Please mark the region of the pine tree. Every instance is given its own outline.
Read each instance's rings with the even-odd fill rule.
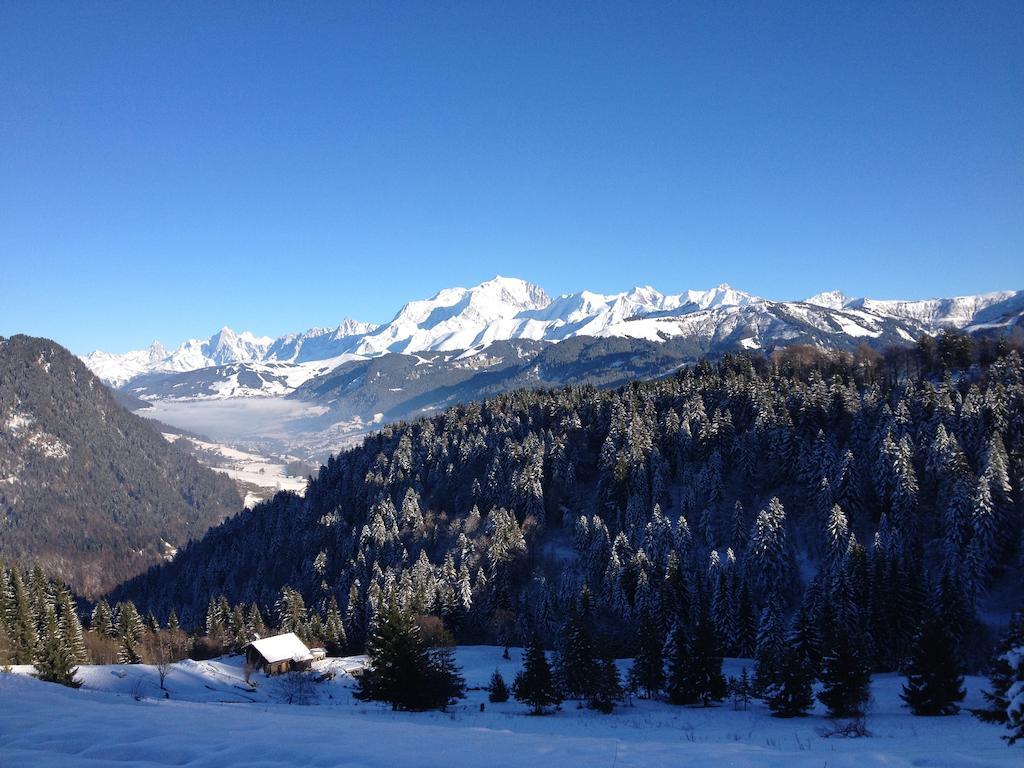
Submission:
[[[1010,729],[1010,734],[1005,737],[1011,744],[1024,737],[1022,726],[1024,715],[1022,711],[1022,692],[1024,692],[1024,612],[1017,612],[1012,618],[1009,626],[1001,641],[989,673],[991,691],[984,691],[983,695],[988,705],[985,709],[973,710],[973,714],[986,722],[1004,724]]]
[[[732,677],[729,679],[728,690],[733,702],[734,709],[745,711],[749,708],[750,701],[753,693],[753,683],[746,666],[743,666],[739,677]]]
[[[781,667],[784,644],[783,621],[777,600],[770,598],[762,613],[758,628],[755,654],[754,683],[755,691],[759,693],[778,680]]]
[[[90,628],[97,634],[110,637],[116,637],[116,628],[113,622],[113,615],[110,607],[105,599],[101,599],[97,603],[93,611],[90,624]]]
[[[631,690],[643,690],[643,698],[652,698],[658,695],[665,685],[663,642],[661,633],[656,623],[645,615],[638,625],[635,644],[636,650],[633,664],[628,674]]]
[[[58,603],[60,611],[59,622],[59,629],[64,646],[76,662],[88,662],[88,655],[84,640],[82,626],[76,611],[71,593],[66,589],[62,589],[59,594]]]
[[[324,629],[324,639],[328,655],[339,656],[344,652],[347,642],[345,631],[339,607],[336,599],[333,595],[328,607]]]
[[[564,626],[562,636],[562,646],[558,662],[558,674],[564,697],[572,699],[586,699],[590,697],[596,684],[597,666],[595,655],[589,590],[585,585],[577,602],[570,606],[569,615]]]
[[[40,680],[57,683],[74,688],[81,687],[81,682],[75,679],[77,669],[74,656],[61,635],[56,611],[50,603],[45,605],[45,633],[38,658],[35,663],[36,675]]]
[[[546,708],[559,705],[562,699],[538,636],[534,632],[525,653],[523,669],[518,673],[512,687],[512,694],[519,701],[530,706],[532,715],[543,715]]]
[[[367,649],[370,664],[358,677],[355,697],[364,700],[378,700],[390,703],[394,710],[424,710],[444,707],[464,690],[464,683],[453,663],[450,651],[442,650],[432,654],[422,639],[420,631],[410,614],[396,605],[391,605],[382,612],[368,640]]]
[[[616,702],[622,700],[623,690],[618,670],[613,659],[605,658],[597,661],[596,679],[594,687],[588,699],[588,707],[605,714],[611,713]]]
[[[822,661],[821,681],[824,687],[817,698],[828,708],[829,717],[860,717],[864,715],[869,698],[870,672],[869,663],[862,647],[855,641],[853,629],[840,620],[825,651]]]
[[[30,599],[21,576],[17,568],[12,568],[10,584],[11,593],[10,604],[11,616],[10,621],[11,661],[16,664],[31,664],[35,657],[39,642],[39,636],[37,630],[37,620],[34,614]]]
[[[935,614],[926,618],[919,631],[907,670],[907,682],[900,696],[909,706],[915,715],[953,715],[959,712],[958,704],[964,697],[963,679],[955,652],[952,639],[943,622]]]
[[[712,623],[705,619],[698,622],[694,630],[692,640],[688,640],[684,632],[677,628],[673,633],[669,658],[669,670],[667,688],[670,701],[675,704],[701,704],[708,707],[712,702],[724,700],[727,692],[726,682],[721,672],[722,658]]]
[[[502,676],[498,670],[495,670],[490,680],[488,688],[489,694],[489,701],[493,703],[502,703],[508,701],[510,693],[507,686]]]
[[[125,664],[139,664],[142,660],[138,647],[145,629],[144,623],[135,606],[130,600],[118,604],[117,609],[118,616],[117,631],[119,644],[118,651],[118,663]]]
[[[175,633],[180,630],[180,623],[177,614],[173,608],[172,608],[169,614],[168,619],[168,630]]]
[[[814,700],[812,686],[815,676],[816,640],[814,623],[803,605],[793,618],[785,645],[776,679],[770,684],[765,692],[766,701],[774,716],[786,718],[805,715],[813,705]]]

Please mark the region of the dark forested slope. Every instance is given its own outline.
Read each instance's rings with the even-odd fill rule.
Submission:
[[[201,623],[209,600],[220,595],[270,608],[284,585],[299,589],[310,607],[322,612],[333,596],[343,609],[349,643],[358,647],[375,612],[394,599],[420,613],[438,613],[461,639],[520,639],[528,627],[550,637],[585,584],[609,637],[628,647],[637,625],[667,627],[687,617],[711,615],[728,653],[751,653],[756,618],[805,606],[828,630],[843,610],[843,625],[861,627],[879,668],[893,668],[904,655],[931,587],[961,620],[965,637],[976,615],[1019,587],[1024,463],[1024,374],[1020,354],[1009,345],[951,335],[883,356],[865,350],[856,355],[792,348],[768,358],[739,356],[689,367],[668,378],[607,391],[586,387],[516,392],[450,410],[433,418],[388,427],[324,465],[303,499],[285,493],[231,519],[116,593],[161,616],[174,607],[186,622]]]
[[[168,547],[177,547],[240,508],[241,502],[231,480],[202,467],[185,452],[168,443],[154,426],[124,409],[81,361],[52,341],[24,336],[0,339],[0,557],[37,563],[50,573],[64,578],[82,594],[99,594],[165,557]]]

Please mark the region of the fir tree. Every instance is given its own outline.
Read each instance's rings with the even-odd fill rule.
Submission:
[[[464,683],[453,663],[449,649],[432,654],[422,639],[420,631],[411,615],[395,604],[386,608],[378,618],[378,623],[370,635],[367,646],[369,665],[358,677],[355,697],[364,700],[378,700],[390,703],[394,710],[422,710],[446,707],[452,699],[462,695]]]
[[[595,688],[597,673],[597,664],[595,658],[589,589],[585,585],[578,601],[570,607],[569,615],[563,629],[562,645],[558,666],[560,682],[564,696],[571,699],[588,699]]]
[[[746,666],[743,666],[739,677],[732,677],[729,679],[728,690],[733,702],[734,709],[746,711],[749,707],[753,691],[753,686],[751,677],[748,672]]]
[[[959,712],[958,703],[964,699],[963,679],[955,653],[952,639],[943,622],[937,616],[933,615],[926,618],[918,634],[906,674],[908,679],[900,696],[916,715],[953,715]]]
[[[81,687],[81,682],[75,679],[77,669],[73,652],[68,646],[61,635],[57,615],[52,605],[48,604],[45,607],[45,634],[38,658],[35,663],[36,675],[40,680],[57,683],[74,688]]]
[[[66,589],[62,589],[59,594],[58,603],[60,611],[59,624],[59,629],[64,646],[76,662],[85,662],[89,659],[84,640],[82,626],[76,611],[71,593]]]
[[[776,680],[765,690],[765,699],[773,716],[781,718],[804,717],[814,704],[814,694],[811,687],[814,682],[812,651],[805,641],[801,640],[799,632],[795,628],[782,654],[782,661]]]
[[[125,664],[139,664],[142,660],[138,648],[145,629],[144,623],[135,606],[130,600],[118,604],[117,610],[118,616],[117,629],[118,643],[118,663]]]
[[[490,702],[495,703],[502,703],[508,701],[510,694],[507,686],[502,676],[498,670],[495,670],[491,677],[488,687],[489,694],[488,697]]]
[[[630,689],[641,691],[644,698],[652,698],[658,695],[665,686],[663,642],[661,633],[656,623],[645,615],[638,625],[636,637],[636,648],[634,660],[629,673]]]
[[[11,646],[12,646],[11,661],[16,664],[32,664],[38,647],[39,639],[36,620],[28,593],[21,576],[17,568],[12,568],[10,583],[11,596],[9,600],[11,615],[9,622]]]
[[[534,633],[525,652],[523,669],[518,673],[512,687],[512,694],[519,701],[529,706],[533,715],[543,715],[546,708],[559,705],[562,699],[538,636]]]
[[[762,613],[758,628],[755,654],[754,683],[755,691],[759,693],[778,680],[781,667],[784,644],[783,621],[777,600],[770,598]]]
[[[91,630],[100,635],[111,637],[116,636],[116,628],[113,623],[113,615],[110,607],[105,599],[101,599],[97,603],[93,611],[90,623]]]
[[[818,698],[827,708],[830,717],[860,717],[864,715],[869,698],[870,670],[864,649],[855,641],[853,630],[840,620],[823,655],[821,679],[823,690],[818,693]]]
[[[328,654],[334,656],[341,656],[347,644],[347,640],[339,607],[336,598],[332,596],[327,612],[324,628],[324,640]]]
[[[611,713],[616,702],[621,701],[623,694],[623,690],[618,670],[613,659],[606,658],[597,661],[596,678],[595,684],[588,700],[588,707],[605,714]]]
[[[670,701],[675,704],[701,704],[706,707],[725,698],[727,691],[726,682],[721,672],[722,658],[713,626],[707,619],[697,622],[692,639],[688,643],[685,634],[679,629],[673,635],[669,662],[668,691]]]
[[[987,722],[1007,725],[1011,733],[1005,737],[1011,744],[1024,737],[1022,730],[1022,721],[1024,717],[1021,705],[1021,693],[1024,689],[1024,612],[1017,612],[1012,618],[1009,626],[1001,641],[995,657],[992,662],[989,674],[991,690],[982,693],[988,705],[985,709],[972,710],[972,714]]]

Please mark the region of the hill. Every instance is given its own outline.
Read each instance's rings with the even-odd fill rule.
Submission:
[[[0,557],[40,564],[46,571],[67,581],[82,595],[96,595],[148,567],[240,508],[241,502],[231,480],[202,467],[183,450],[168,443],[153,424],[130,413],[80,360],[52,341],[20,335],[0,340]]]

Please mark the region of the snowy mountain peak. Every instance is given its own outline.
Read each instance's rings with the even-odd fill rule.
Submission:
[[[838,291],[822,292],[802,302],[771,302],[723,283],[707,290],[688,290],[678,294],[664,294],[649,285],[638,285],[625,292],[607,295],[586,291],[561,295],[552,300],[542,288],[519,278],[498,276],[474,286],[445,288],[429,298],[407,302],[387,325],[379,326],[346,318],[335,328],[319,327],[273,339],[224,327],[206,339],[190,339],[170,353],[156,341],[151,347],[115,356],[97,350],[82,359],[106,383],[119,387],[144,374],[183,372],[226,366],[248,366],[247,380],[266,378],[293,388],[309,378],[348,361],[393,353],[460,352],[471,355],[496,341],[525,340],[556,342],[577,336],[634,338],[658,341],[683,336],[705,339],[708,345],[739,343],[750,350],[785,343],[805,333],[821,344],[826,339],[872,338],[880,343],[913,341],[922,333],[934,333],[943,328],[997,328],[1019,323],[1024,311],[1024,292],[1006,292],[920,301],[853,299]],[[258,383],[255,391],[272,392]],[[225,370],[207,377],[229,375]]]
[[[763,300],[753,295],[734,288],[727,283],[722,283],[706,291],[698,291],[688,290],[682,295],[683,303],[692,304],[701,309],[707,309],[734,306],[739,307],[746,306]]]
[[[853,299],[841,291],[835,290],[817,293],[804,301],[805,303],[836,310],[845,308]]]

